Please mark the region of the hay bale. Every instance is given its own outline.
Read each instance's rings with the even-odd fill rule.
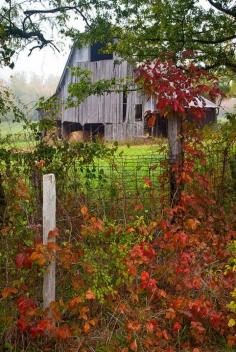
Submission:
[[[69,139],[68,137],[69,142],[83,142],[84,140],[84,138],[83,131],[74,131],[69,134]]]

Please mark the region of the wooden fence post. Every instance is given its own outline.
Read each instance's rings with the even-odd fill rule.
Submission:
[[[56,227],[56,191],[55,178],[54,174],[47,174],[43,176],[43,244],[47,244],[49,242],[55,242],[55,237],[49,238],[48,237],[49,232],[54,230]],[[55,268],[56,266],[55,259],[52,259],[51,263],[49,264],[45,273],[44,272],[43,287],[43,307],[48,308],[51,302],[55,301]]]

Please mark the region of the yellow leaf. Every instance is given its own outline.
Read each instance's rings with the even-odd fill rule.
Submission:
[[[230,327],[234,327],[236,325],[236,321],[234,319],[230,319],[228,322],[228,326]]]

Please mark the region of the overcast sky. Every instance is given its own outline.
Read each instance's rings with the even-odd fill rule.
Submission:
[[[0,68],[0,78],[5,80],[9,79],[10,75],[14,75],[18,73],[23,71],[29,76],[32,72],[41,75],[43,80],[44,79],[51,74],[55,75],[60,76],[64,67],[67,58],[69,53],[69,42],[63,50],[59,53],[55,51],[48,47],[44,48],[41,50],[36,49],[32,53],[28,58],[28,51],[27,49],[20,53],[16,61],[15,66],[13,70],[8,68]]]

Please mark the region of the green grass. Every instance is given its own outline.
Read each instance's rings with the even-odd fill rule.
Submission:
[[[30,131],[24,129],[24,123],[4,121],[0,123],[0,130],[1,146],[10,149],[14,148],[15,149],[24,150],[34,148],[35,144],[35,142],[32,138]]]
[[[145,156],[156,155],[157,156],[161,154],[161,148],[163,145],[163,140],[159,145],[158,141],[154,144],[132,145],[122,145],[118,147],[117,155],[118,154],[122,153],[124,157],[127,157]]]
[[[22,133],[24,132],[23,125],[23,123],[15,122],[14,123],[12,122],[4,121],[0,123],[0,135],[4,137],[7,135],[11,134],[15,134]]]

